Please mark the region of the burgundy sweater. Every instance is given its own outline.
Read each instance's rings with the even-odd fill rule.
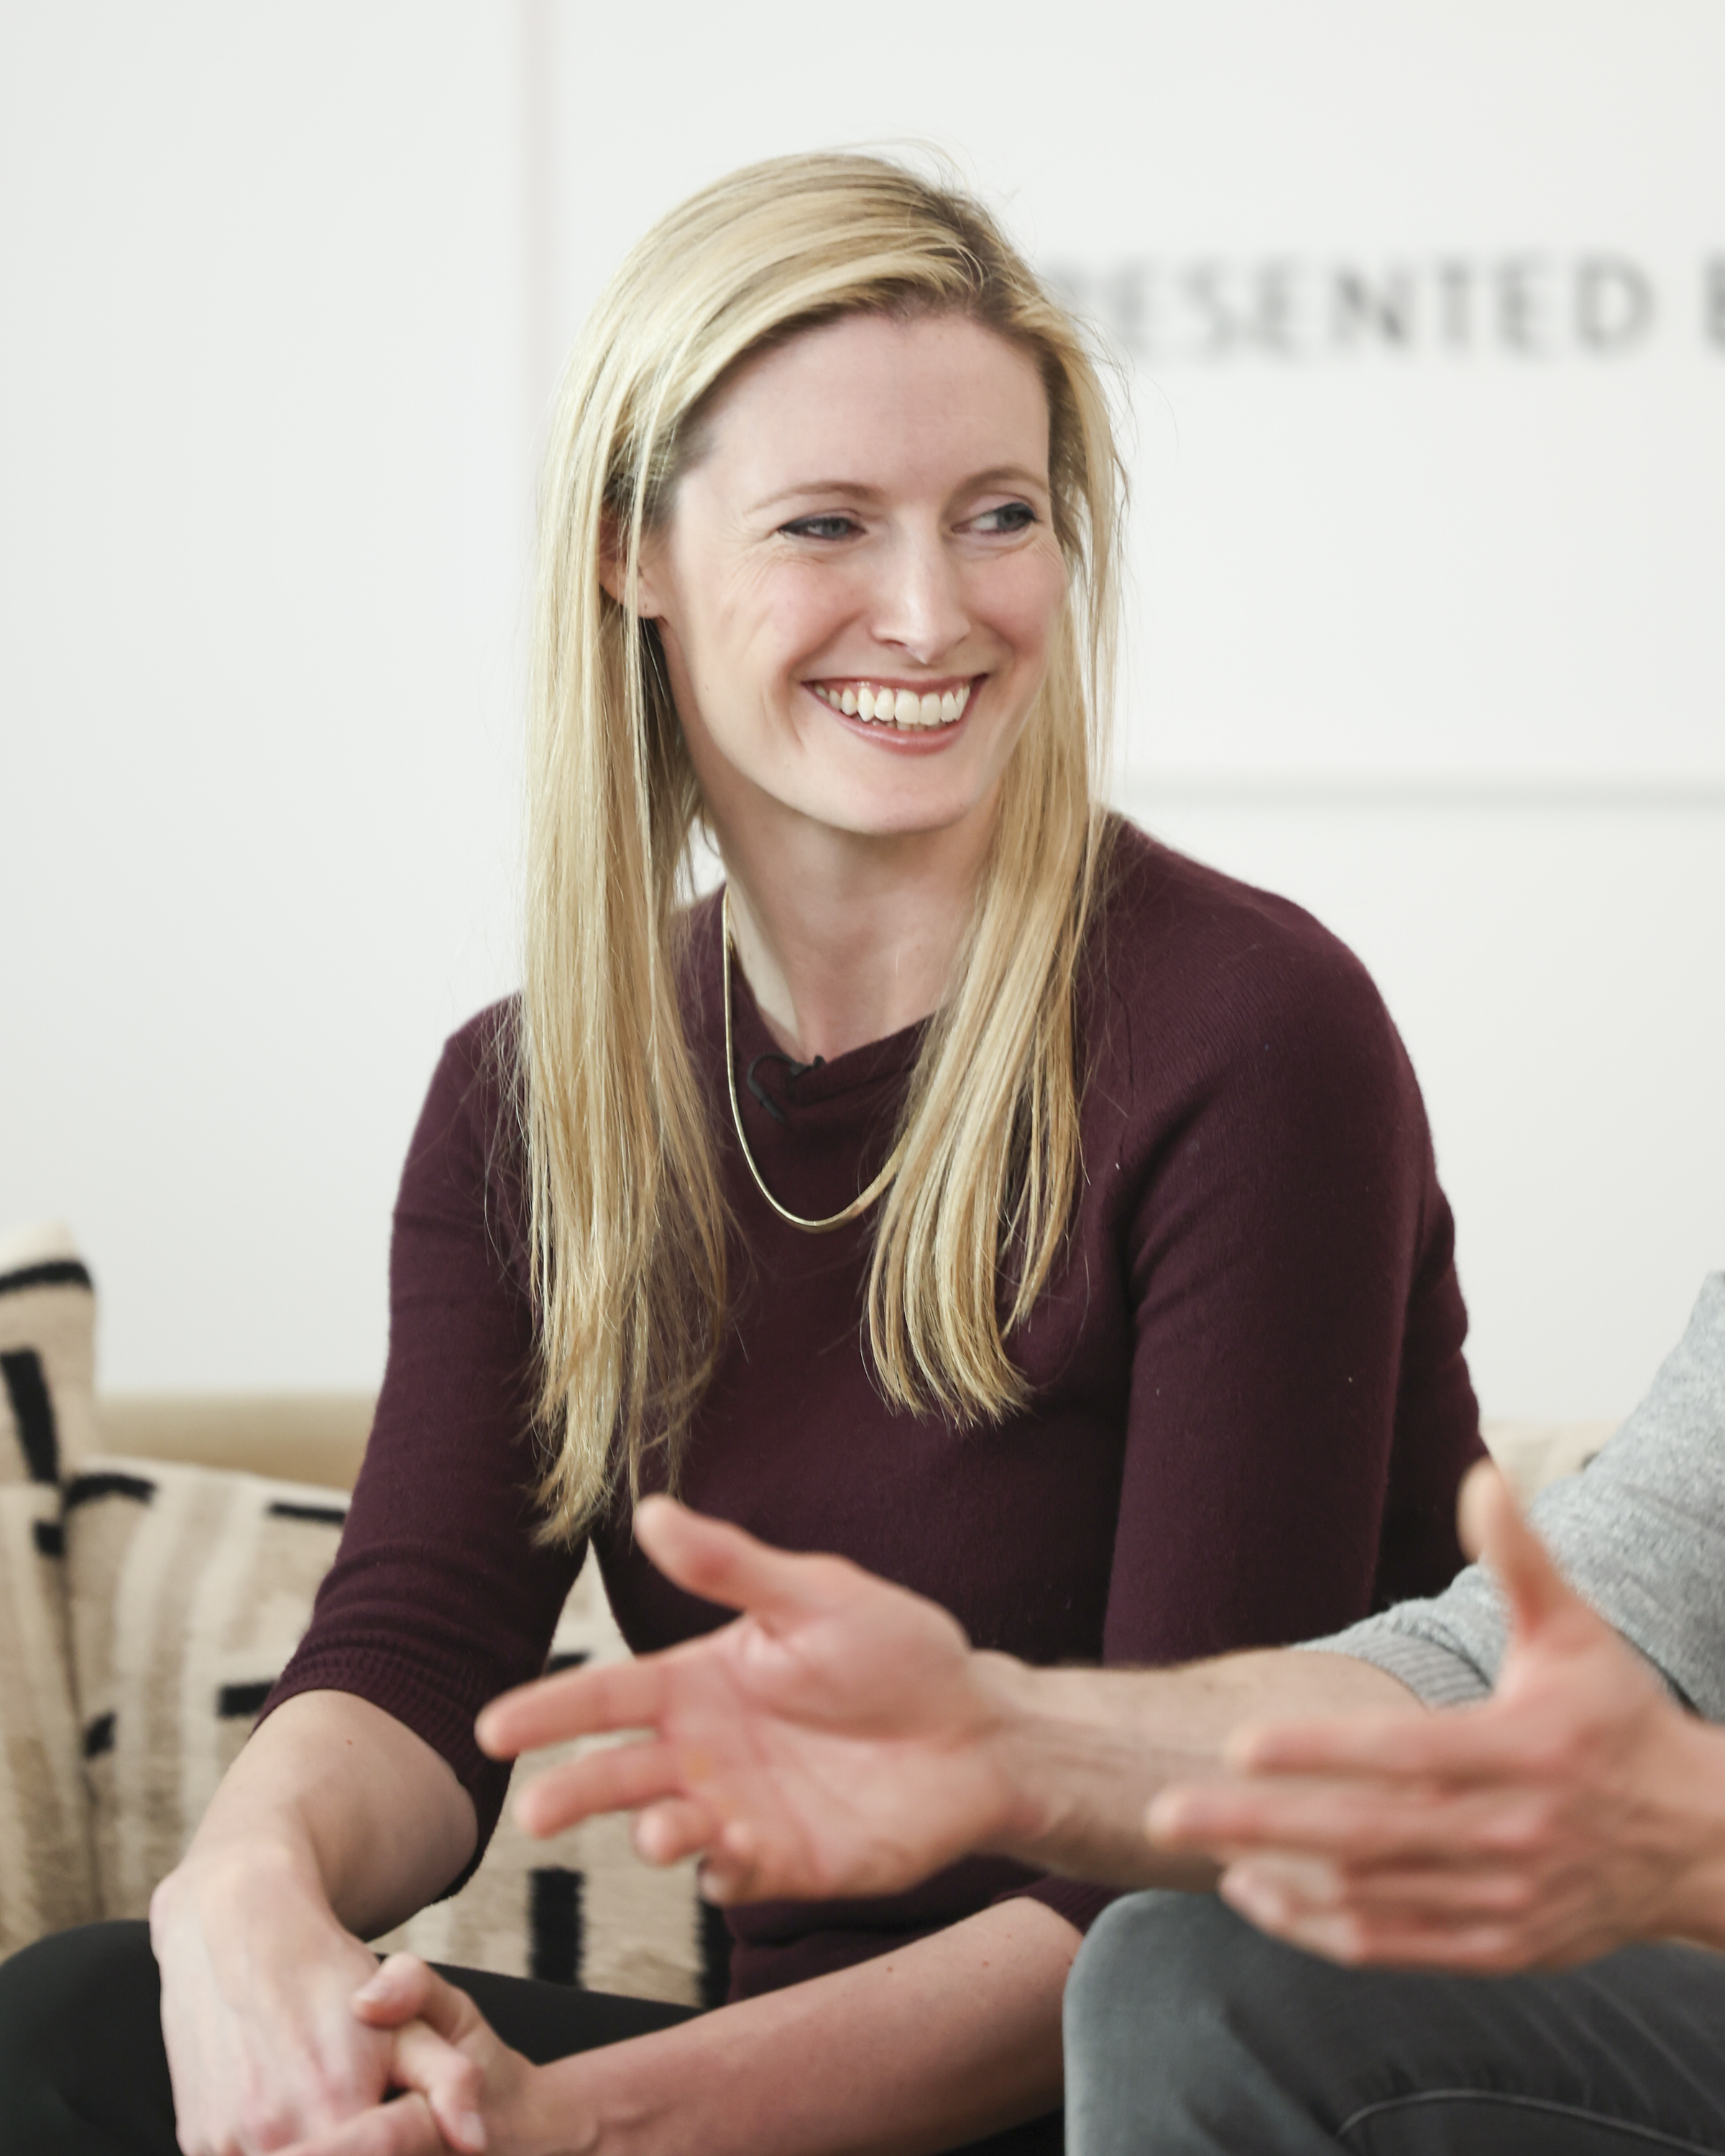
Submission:
[[[1064,1262],[1009,1348],[1034,1389],[1029,1411],[981,1430],[889,1411],[872,1384],[860,1323],[870,1222],[814,1239],[778,1220],[760,1197],[736,1147],[726,1096],[717,903],[698,911],[683,1004],[738,1230],[729,1348],[690,1434],[681,1494],[786,1548],[836,1551],[946,1605],[978,1644],[1037,1662],[1161,1663],[1325,1634],[1391,1602],[1440,1589],[1460,1565],[1453,1507],[1458,1479],[1481,1450],[1448,1213],[1413,1071],[1378,995],[1354,957],[1299,908],[1192,863],[1127,827],[1122,832],[1081,994],[1083,1188]],[[347,1529],[305,1638],[270,1702],[316,1687],[358,1693],[411,1727],[447,1758],[477,1806],[482,1847],[498,1817],[508,1775],[474,1745],[474,1714],[495,1693],[536,1674],[584,1548],[535,1548],[526,1414],[533,1355],[519,1175],[488,1052],[514,1014],[506,1004],[471,1021],[449,1041],[411,1145],[394,1219],[388,1366]],[[733,988],[738,1091],[751,1151],[780,1202],[809,1217],[840,1209],[881,1159],[922,1031],[916,1026],[793,1076],[737,972]],[[1110,1896],[998,1859],[971,1859],[901,1897],[836,1904],[761,1904],[732,1912],[733,1992],[743,1996],[854,1962],[1024,1892],[1086,1926]],[[660,1649],[726,1620],[669,1585],[633,1547],[627,1501],[591,1537],[615,1614],[634,1650]]]

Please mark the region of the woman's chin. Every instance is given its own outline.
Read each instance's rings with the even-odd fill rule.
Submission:
[[[865,788],[850,785],[821,790],[821,798],[809,801],[803,811],[811,819],[853,839],[876,839],[885,844],[926,837],[932,840],[992,811],[995,787],[973,783],[933,786],[888,785]]]

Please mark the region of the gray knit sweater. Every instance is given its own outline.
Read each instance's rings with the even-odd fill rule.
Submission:
[[[1725,1272],[1707,1278],[1684,1337],[1664,1363],[1645,1398],[1586,1470],[1548,1486],[1532,1503],[1531,1517],[1561,1568],[1579,1594],[1651,1663],[1680,1701],[1713,1722],[1725,1722]],[[1487,1570],[1473,1565],[1437,1598],[1409,1601],[1309,1645],[1369,1661],[1407,1685],[1430,1705],[1461,1704],[1488,1692],[1506,1652],[1507,1625],[1503,1601]]]

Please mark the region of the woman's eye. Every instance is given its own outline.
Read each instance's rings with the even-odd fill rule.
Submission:
[[[789,536],[823,541],[841,539],[849,536],[856,528],[852,519],[845,515],[834,514],[799,519],[780,528]]]
[[[1036,513],[1029,503],[1020,501],[1007,503],[983,513],[974,520],[975,528],[986,533],[1014,533],[1024,531],[1037,521]]]

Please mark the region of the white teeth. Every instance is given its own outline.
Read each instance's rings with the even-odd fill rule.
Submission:
[[[965,712],[973,685],[968,682],[942,693],[885,687],[877,689],[868,682],[861,682],[839,689],[819,684],[809,684],[815,692],[835,709],[868,722],[888,724],[904,730],[932,728],[952,725]]]

